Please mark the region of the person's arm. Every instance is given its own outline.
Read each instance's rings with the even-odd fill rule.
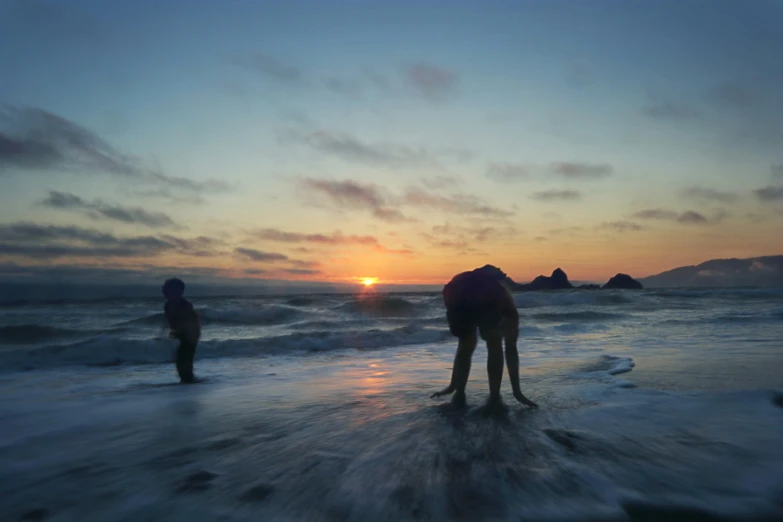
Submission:
[[[504,339],[505,341],[505,358],[514,397],[519,402],[527,406],[534,408],[538,407],[535,403],[527,398],[521,391],[519,372],[519,359],[517,347],[517,343],[519,327],[519,316],[510,293],[508,305]]]

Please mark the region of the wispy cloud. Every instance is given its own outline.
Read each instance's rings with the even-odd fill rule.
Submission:
[[[513,182],[529,180],[531,176],[530,169],[523,165],[503,163],[494,163],[489,166],[486,175],[486,177],[495,181],[504,183],[509,182]]]
[[[646,106],[641,110],[644,114],[653,119],[682,121],[687,120],[699,120],[702,116],[701,111],[690,105],[672,102],[657,102]]]
[[[582,196],[579,191],[568,189],[563,190],[550,190],[534,192],[530,197],[536,200],[545,202],[560,201],[576,201],[580,200]]]
[[[244,63],[265,78],[289,84],[304,84],[304,78],[300,69],[289,63],[269,55],[263,52],[255,52]]]
[[[633,217],[638,219],[649,220],[672,220],[677,218],[678,214],[677,212],[656,208],[652,209],[646,209],[638,211],[633,213]]]
[[[229,184],[218,180],[197,181],[188,178],[169,176],[155,169],[145,167],[137,159],[121,153],[94,132],[66,119],[38,108],[20,108],[5,104],[0,106],[0,174],[15,169],[66,171],[78,173],[85,172],[105,174],[182,191],[201,193],[229,190]]]
[[[266,262],[285,261],[289,260],[288,256],[280,253],[266,252],[255,249],[242,247],[237,247],[233,251],[240,256],[249,260],[259,262]]]
[[[733,82],[722,82],[712,89],[711,94],[718,103],[730,107],[734,107],[743,109],[748,108],[756,104],[757,100],[757,96],[749,89],[744,85]]]
[[[31,258],[64,257],[142,257],[155,256],[166,253],[179,253],[191,256],[212,256],[219,253],[218,248],[225,244],[220,240],[204,236],[189,238],[181,238],[166,234],[154,236],[119,236],[97,230],[73,226],[45,225],[28,222],[19,222],[0,225],[0,250],[5,254]]]
[[[552,172],[565,178],[577,180],[592,180],[599,179],[611,176],[613,172],[613,167],[608,164],[595,164],[576,162],[558,162],[550,166]]]
[[[372,184],[365,184],[350,180],[335,181],[307,178],[301,181],[302,187],[307,191],[326,198],[331,203],[341,209],[354,210],[369,210],[376,219],[389,222],[402,222],[411,220],[395,208],[391,208],[389,199],[381,188]]]
[[[426,187],[434,190],[454,187],[462,181],[455,176],[443,175],[435,175],[421,178],[422,184]]]
[[[101,200],[87,201],[77,195],[56,191],[50,191],[48,197],[41,201],[42,205],[58,209],[75,211],[85,214],[94,219],[104,219],[117,221],[125,223],[142,225],[152,228],[161,228],[165,227],[180,228],[167,214],[160,212],[151,212],[139,207],[129,207],[108,203]]]
[[[675,221],[682,224],[707,224],[710,220],[702,214],[695,211],[689,210],[679,213],[674,211],[657,208],[654,209],[646,209],[635,212],[631,217],[644,220],[660,220]]]
[[[774,202],[783,201],[783,186],[768,186],[763,188],[757,189],[753,191],[754,194],[757,199],[762,202]]]
[[[678,223],[689,224],[705,224],[709,222],[708,218],[702,214],[695,211],[689,211],[691,210],[683,212],[677,216],[676,220]]]
[[[731,203],[736,201],[740,198],[737,194],[729,192],[721,191],[705,187],[695,186],[694,186],[683,189],[680,193],[682,197],[693,200],[711,202]]]
[[[629,221],[620,220],[620,221],[605,222],[600,224],[596,228],[600,230],[608,230],[618,232],[640,231],[645,229],[642,225]]]
[[[476,196],[464,194],[456,194],[449,196],[444,196],[433,194],[417,188],[409,188],[405,193],[402,200],[405,204],[425,209],[436,209],[447,212],[465,214],[476,214],[491,217],[509,217],[515,213],[508,211],[490,205],[485,202]]]
[[[544,236],[536,236],[534,239],[535,242],[539,243],[548,241],[548,238]]]
[[[307,243],[325,245],[342,245],[347,244],[370,245],[375,245],[379,244],[378,239],[372,236],[345,235],[338,231],[328,235],[319,233],[309,234],[285,231],[277,229],[266,228],[254,232],[253,236],[259,239],[287,243]]]
[[[454,93],[459,83],[459,76],[455,72],[432,64],[424,63],[416,63],[405,68],[403,73],[408,83],[426,99],[430,101],[439,101]]]
[[[773,165],[770,167],[770,171],[773,178],[782,179],[783,179],[783,165]]]
[[[322,273],[322,271],[313,269],[293,268],[289,268],[283,269],[281,271],[288,274],[295,275],[317,275]]]
[[[347,161],[391,168],[400,168],[417,167],[436,164],[435,159],[425,148],[389,143],[365,143],[354,137],[344,133],[326,131],[322,130],[306,134],[292,132],[281,135],[281,138],[304,144],[315,150],[325,154],[335,156]]]

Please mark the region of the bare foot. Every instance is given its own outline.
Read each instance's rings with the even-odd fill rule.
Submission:
[[[520,392],[516,393],[514,393],[514,396],[517,401],[531,408],[537,409],[538,405],[532,401],[528,399]]]

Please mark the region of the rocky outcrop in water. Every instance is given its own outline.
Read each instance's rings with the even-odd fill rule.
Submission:
[[[570,289],[574,286],[570,283],[566,274],[562,269],[558,268],[553,271],[551,276],[545,276],[541,275],[537,277],[530,283],[517,285],[517,290],[524,291],[553,290]]]
[[[621,273],[618,273],[607,282],[601,289],[643,289],[643,285],[629,275]]]
[[[540,275],[530,282],[521,284],[514,281],[507,274],[497,267],[488,264],[476,270],[482,271],[490,275],[499,281],[503,282],[507,287],[515,291],[533,291],[575,289],[586,290],[613,289],[642,289],[643,285],[627,274],[619,273],[610,279],[606,284],[602,286],[595,284],[585,284],[575,287],[570,282],[566,273],[560,268],[555,269],[550,276]]]

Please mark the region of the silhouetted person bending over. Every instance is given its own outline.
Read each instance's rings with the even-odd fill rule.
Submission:
[[[432,398],[455,393],[452,402],[456,407],[464,407],[466,403],[465,390],[470,371],[472,355],[478,342],[476,331],[478,330],[488,349],[487,366],[490,396],[487,403],[488,407],[503,407],[500,392],[504,364],[502,343],[505,339],[505,356],[514,397],[521,403],[531,407],[538,406],[523,395],[520,388],[517,345],[519,316],[511,294],[501,283],[487,273],[478,269],[458,274],[444,287],[443,294],[450,331],[459,340],[450,383],[445,389],[432,395]]]
[[[170,336],[179,340],[180,344],[177,350],[176,368],[182,383],[193,383],[195,379],[193,372],[193,363],[196,346],[200,337],[200,321],[197,313],[190,302],[183,297],[185,286],[184,282],[177,278],[172,278],[165,281],[162,287],[163,296],[167,299],[164,308],[165,315],[170,329]]]

